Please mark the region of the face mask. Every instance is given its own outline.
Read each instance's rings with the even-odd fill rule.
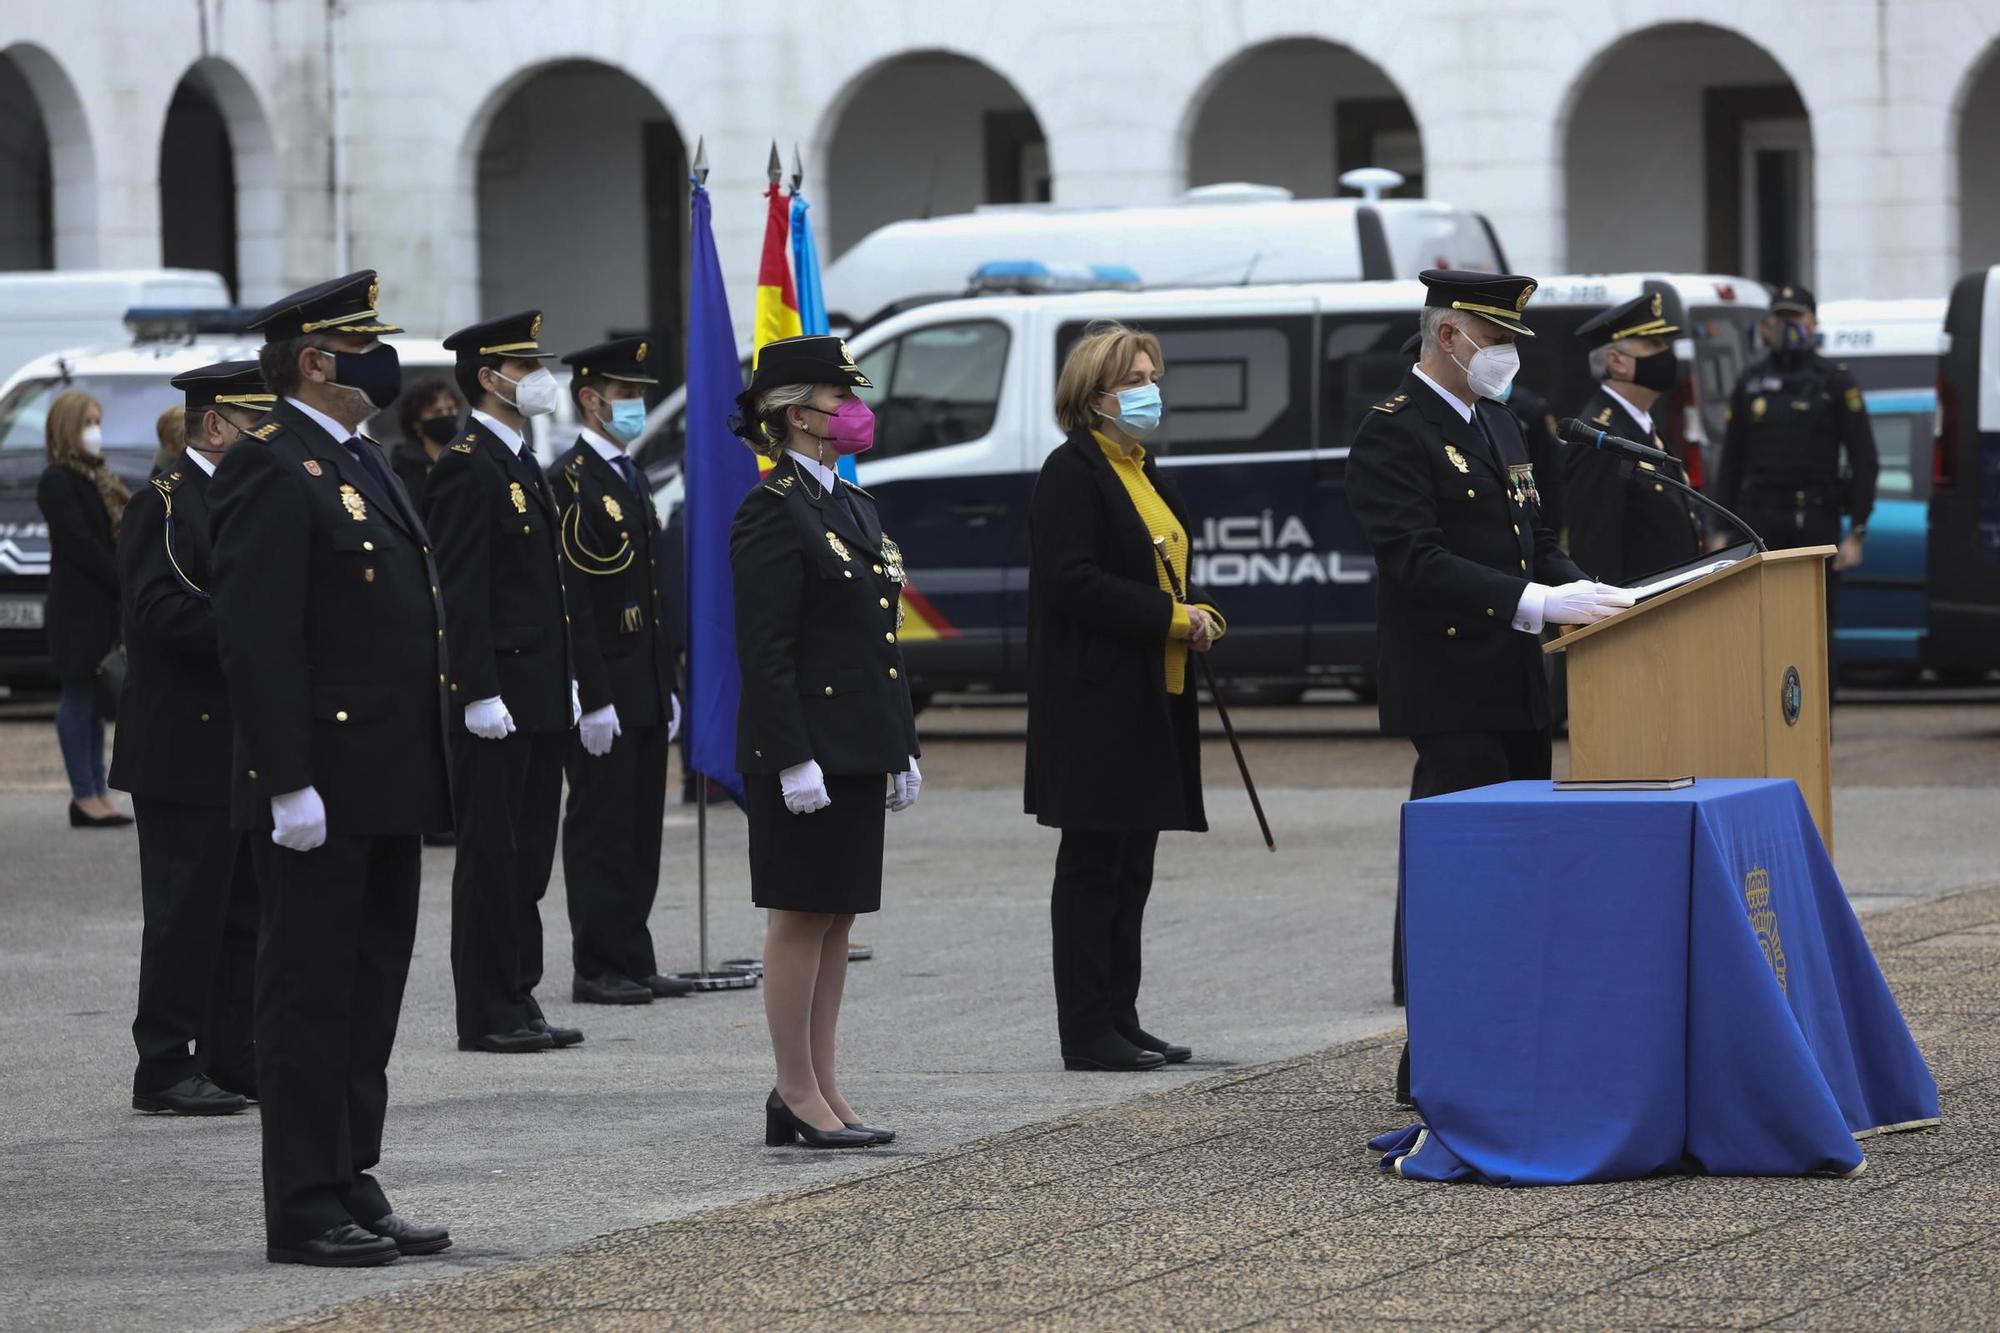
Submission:
[[[1151,383],[1115,392],[1105,391],[1105,396],[1115,397],[1120,409],[1115,416],[1100,411],[1100,415],[1111,417],[1126,433],[1137,439],[1143,439],[1152,434],[1160,425],[1163,409],[1162,395],[1157,385]]]
[[[427,417],[418,422],[419,433],[427,441],[440,445],[449,445],[458,433],[458,422],[456,416]]]
[[[395,348],[384,342],[362,354],[321,349],[321,354],[334,360],[334,368],[329,378],[333,384],[361,393],[376,410],[384,409],[394,402],[401,390],[402,379],[399,359]]]
[[[1670,348],[1644,356],[1634,357],[1630,381],[1640,387],[1663,393],[1670,391],[1677,386],[1679,375],[1679,360]]]
[[[80,441],[84,450],[94,456],[101,456],[104,445],[101,427],[96,425],[88,425],[82,428]]]
[[[1455,356],[1451,358],[1467,375],[1469,389],[1477,396],[1498,399],[1511,392],[1512,382],[1519,369],[1519,353],[1511,343],[1479,346],[1461,329],[1459,334],[1476,348],[1468,363],[1460,363]]]
[[[496,370],[496,377],[515,387],[513,406],[525,417],[537,417],[553,412],[558,394],[558,385],[552,373],[545,368],[537,368],[517,381]]]
[[[642,397],[633,399],[603,400],[611,415],[603,423],[607,432],[621,444],[628,444],[637,438],[643,430],[646,420],[646,408]]]
[[[1811,347],[1813,342],[1812,335],[1801,322],[1790,320],[1782,320],[1778,332],[1778,350],[1789,352],[1803,351]]]
[[[828,420],[828,434],[824,437],[838,453],[844,456],[858,455],[872,448],[875,428],[875,415],[865,402],[858,398],[849,398],[831,413],[817,407],[807,409],[824,413]]]

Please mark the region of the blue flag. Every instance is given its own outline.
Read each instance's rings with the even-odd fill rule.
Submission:
[[[689,752],[692,769],[725,786],[740,805],[744,799],[744,782],[735,765],[736,721],[742,685],[737,657],[729,544],[733,518],[743,498],[759,482],[755,455],[727,426],[743,384],[720,263],[713,238],[710,194],[697,183],[693,192],[691,278],[686,374],[685,525],[690,671]]]
[[[796,188],[790,195],[790,234],[794,286],[803,335],[825,335],[831,331],[824,297],[820,265],[809,217],[810,204]],[[837,475],[851,482],[856,480],[857,470],[853,455],[843,455],[837,460]]]

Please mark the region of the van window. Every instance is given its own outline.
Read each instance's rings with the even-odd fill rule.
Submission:
[[[44,449],[44,427],[50,404],[65,391],[80,390],[95,399],[103,409],[103,435],[107,448],[142,448],[150,452],[157,447],[156,420],[165,409],[183,401],[183,394],[171,386],[168,375],[82,375],[66,381],[55,377],[20,381],[0,403],[0,450]]]
[[[1160,384],[1165,407],[1159,449],[1183,456],[1309,449],[1310,445],[1309,319],[1303,316],[1267,316],[1251,318],[1149,321],[1144,327],[1159,339],[1166,369]],[[1061,327],[1057,341],[1057,367],[1090,325],[1078,321]]]
[[[998,321],[978,320],[919,328],[870,351],[857,363],[874,388],[856,390],[878,417],[871,461],[979,440],[990,433],[996,419],[1009,346],[1009,331]]]
[[[1320,382],[1323,403],[1320,444],[1327,449],[1349,447],[1368,409],[1393,394],[1413,362],[1400,349],[1416,326],[1416,319],[1407,311],[1352,315],[1329,314],[1322,317]]]

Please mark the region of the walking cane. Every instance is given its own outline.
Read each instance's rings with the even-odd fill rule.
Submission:
[[[1207,654],[1191,650],[1190,654],[1197,662],[1215,705],[1268,851],[1275,853],[1275,842],[1222,695],[1216,684]],[[1153,544],[1177,602],[1185,602],[1185,592],[1165,550],[1165,536],[1155,536]]]

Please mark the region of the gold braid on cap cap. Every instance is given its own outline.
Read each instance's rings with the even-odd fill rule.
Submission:
[[[311,333],[367,319],[380,319],[379,312],[373,308],[369,308],[322,320],[301,322],[301,334]]]
[[[277,399],[277,395],[265,393],[251,393],[247,394],[218,395],[212,400],[215,405],[239,405],[268,408],[274,406]]]
[[[1679,331],[1678,327],[1660,318],[1654,318],[1624,329],[1612,331],[1609,335],[1609,341],[1615,342],[1629,337],[1662,336]]]
[[[1520,313],[1517,309],[1460,301],[1453,301],[1450,308],[1508,321],[1519,322],[1521,317]]]
[[[520,352],[539,352],[537,341],[530,340],[518,342],[479,347],[478,355],[496,355]]]

